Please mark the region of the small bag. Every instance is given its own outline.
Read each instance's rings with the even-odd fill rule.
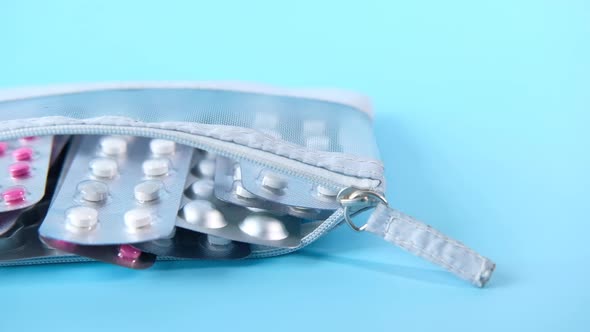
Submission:
[[[7,141],[24,137],[76,135],[114,135],[128,137],[144,137],[188,146],[218,157],[218,166],[231,171],[218,171],[221,185],[214,191],[222,196],[233,190],[238,194],[226,200],[244,199],[249,210],[239,207],[233,215],[277,206],[288,219],[307,214],[316,218],[303,223],[293,222],[298,235],[296,243],[283,241],[281,246],[274,247],[263,241],[254,244],[240,257],[259,258],[281,255],[296,251],[315,241],[339,224],[346,222],[353,230],[370,232],[440,266],[480,287],[488,281],[495,267],[493,262],[426,225],[389,207],[384,196],[385,186],[384,171],[373,132],[370,102],[364,97],[353,93],[331,90],[283,89],[265,86],[229,83],[114,83],[0,91],[0,140]],[[40,214],[24,211],[17,217],[14,212],[0,214],[0,224],[6,219],[13,225],[12,229],[0,235],[0,266],[87,261],[87,258],[65,253],[67,245],[60,247],[59,241],[39,241],[36,233],[30,231],[31,218]],[[238,228],[247,233],[263,232],[269,239],[280,239],[282,228],[258,229],[255,224],[244,223]],[[191,203],[190,218],[198,218],[203,208],[210,209],[206,203]],[[35,205],[44,217],[54,190],[46,189],[46,201]],[[351,220],[363,211],[372,211],[367,222],[360,227]],[[191,225],[175,224],[184,229],[178,236],[191,237]],[[211,188],[211,182],[201,182],[192,194]],[[221,234],[212,231],[210,249],[221,243],[215,236]],[[213,173],[203,154],[202,173]],[[138,243],[139,248],[156,248],[158,243]],[[129,253],[129,247],[121,247],[119,253]],[[157,145],[158,149],[166,150],[169,145]],[[67,172],[67,159],[60,166]],[[165,255],[157,259],[176,259]],[[58,177],[58,170],[48,176]]]

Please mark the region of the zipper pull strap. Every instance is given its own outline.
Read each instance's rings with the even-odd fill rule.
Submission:
[[[483,287],[491,277],[495,264],[490,260],[480,255],[463,244],[444,235],[430,226],[423,223],[388,206],[386,199],[379,193],[372,191],[353,188],[346,188],[339,193],[339,199],[344,209],[345,220],[355,231],[366,231],[374,234],[412,253],[440,266],[479,287]],[[352,220],[353,216],[370,209],[374,209],[366,224],[358,227]]]

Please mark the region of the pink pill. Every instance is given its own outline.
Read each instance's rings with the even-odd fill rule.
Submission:
[[[25,201],[26,194],[26,190],[22,187],[12,187],[5,190],[2,194],[2,196],[6,204],[10,205],[19,203]]]
[[[13,151],[13,155],[14,159],[18,161],[22,161],[31,160],[33,156],[33,151],[31,148],[27,147],[22,147]]]
[[[8,144],[5,142],[0,142],[0,155],[3,155],[8,147]]]
[[[31,141],[36,139],[38,137],[34,136],[29,136],[21,138],[25,141]]]
[[[138,258],[139,258],[142,253],[141,250],[138,249],[130,245],[120,245],[119,248],[118,256],[123,259],[134,260]]]
[[[30,173],[31,168],[29,164],[25,162],[16,162],[18,163],[11,164],[8,169],[10,174],[13,178],[22,178],[28,176]]]

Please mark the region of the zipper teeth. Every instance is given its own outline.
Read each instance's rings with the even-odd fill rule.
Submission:
[[[62,127],[68,127],[70,134],[103,135],[117,135],[138,136],[142,135],[162,139],[171,140],[175,142],[210,152],[238,161],[246,161],[262,167],[268,168],[279,173],[303,179],[311,182],[315,184],[324,185],[339,190],[347,186],[346,184],[338,183],[310,173],[304,173],[262,162],[258,160],[252,159],[247,156],[242,154],[229,152],[223,149],[216,148],[206,144],[193,140],[178,137],[172,134],[162,134],[161,131],[166,131],[166,129],[136,128],[132,129],[128,127],[121,128],[110,126],[84,125],[63,125]],[[5,131],[0,134],[0,139],[12,139],[25,136],[33,136],[54,135],[59,134],[59,130],[44,128],[25,128]]]

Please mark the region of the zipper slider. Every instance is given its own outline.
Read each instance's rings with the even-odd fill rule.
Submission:
[[[358,232],[366,231],[374,234],[393,244],[442,267],[477,286],[482,287],[488,282],[495,268],[495,264],[487,258],[482,256],[463,244],[446,236],[428,225],[421,222],[390,207],[385,197],[377,191],[349,187],[340,191],[337,198],[343,209],[344,219],[352,229]],[[374,210],[365,224],[359,226],[353,222],[352,218],[361,213],[372,209]]]
[[[380,204],[388,205],[386,198],[380,193],[372,190],[358,189],[351,186],[340,191],[337,196],[337,199],[343,208],[344,218],[352,229],[358,232],[362,232],[367,228],[368,224],[366,223],[361,226],[357,226],[352,220],[353,217],[361,213],[376,207]]]

